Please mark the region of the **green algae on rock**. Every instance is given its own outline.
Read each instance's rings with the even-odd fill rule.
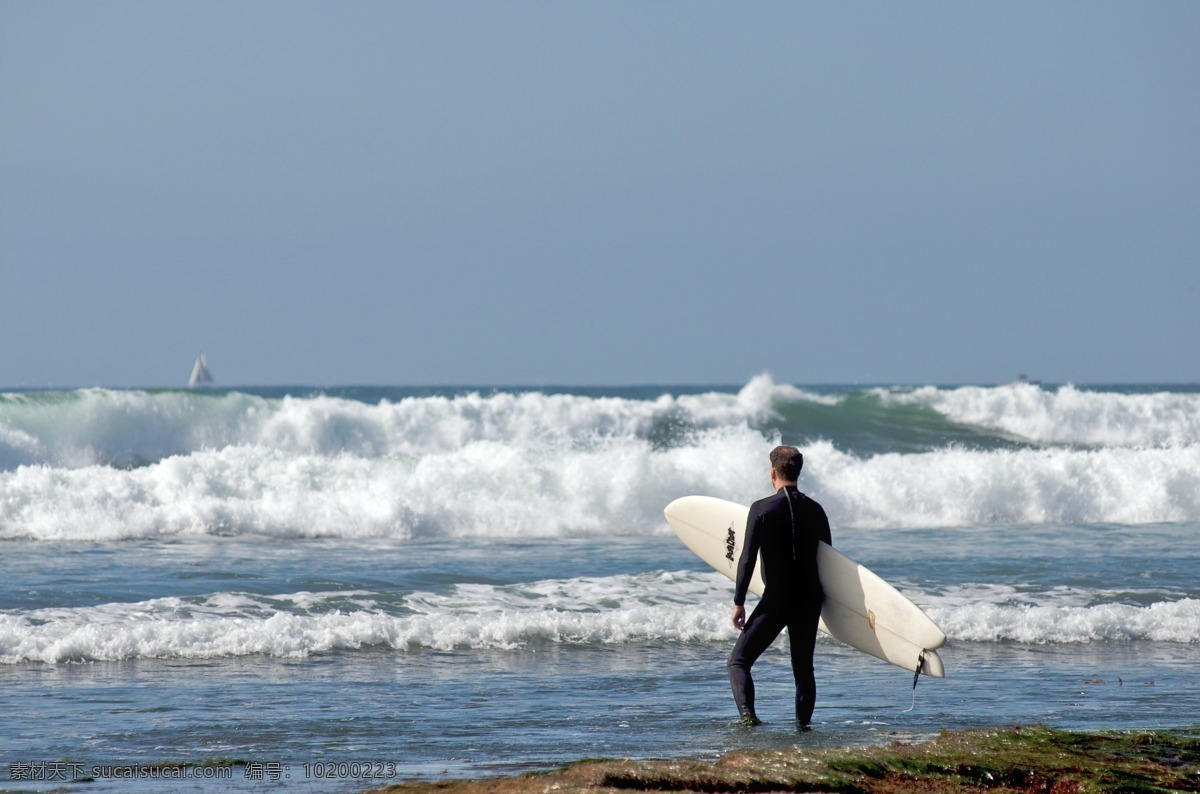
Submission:
[[[584,792],[661,791],[754,792],[791,791],[886,794],[916,790],[938,792],[1049,792],[1059,794],[1117,791],[1135,793],[1200,791],[1200,738],[1175,732],[1112,732],[1082,733],[1058,731],[1043,726],[945,732],[936,740],[915,744],[896,742],[879,747],[809,750],[733,751],[712,762],[653,760],[588,760],[552,771],[481,780],[415,781],[374,790],[388,794],[437,791],[464,794],[479,792]]]

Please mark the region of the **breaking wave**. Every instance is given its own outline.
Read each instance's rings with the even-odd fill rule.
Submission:
[[[112,541],[126,539],[213,535],[285,537],[548,537],[569,535],[666,533],[660,509],[681,494],[707,494],[746,503],[764,494],[766,452],[779,441],[802,445],[807,458],[800,486],[824,504],[836,529],[1102,522],[1132,524],[1200,521],[1200,395],[1189,392],[1117,393],[1030,385],[904,389],[799,389],[759,376],[738,390],[680,393],[642,388],[589,394],[538,391],[417,395],[385,389],[374,403],[339,394],[279,396],[234,392],[88,390],[0,395],[0,539]]]
[[[730,642],[735,634],[727,619],[729,582],[717,573],[659,572],[644,574],[545,580],[510,585],[458,584],[443,592],[416,592],[397,597],[368,591],[308,592],[266,595],[227,592],[195,597],[167,597],[132,603],[110,603],[92,606],[48,608],[0,614],[0,663],[115,661],[144,658],[209,658],[257,655],[289,657],[376,647],[400,651],[523,648],[547,643],[599,645],[651,642]],[[1088,605],[1057,603],[1053,593],[1045,594],[1045,604],[1014,603],[1002,587],[987,597],[978,593],[938,596],[928,613],[945,629],[951,642],[1081,643],[1128,640],[1192,643],[1200,641],[1200,601],[1189,599],[1133,604],[1114,601]]]

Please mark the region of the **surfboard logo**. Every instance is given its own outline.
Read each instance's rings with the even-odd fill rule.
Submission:
[[[734,560],[734,552],[736,544],[736,538],[735,531],[732,525],[727,529],[726,548],[726,559],[733,563]]]

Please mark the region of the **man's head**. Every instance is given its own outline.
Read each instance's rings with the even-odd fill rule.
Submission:
[[[803,457],[800,451],[792,446],[778,446],[770,452],[770,460],[773,473],[780,481],[792,483],[797,481],[803,465]]]

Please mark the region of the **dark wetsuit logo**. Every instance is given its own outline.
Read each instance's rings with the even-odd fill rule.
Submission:
[[[732,526],[727,530],[726,549],[726,559],[732,562],[734,559],[734,553],[736,542],[735,532]]]

